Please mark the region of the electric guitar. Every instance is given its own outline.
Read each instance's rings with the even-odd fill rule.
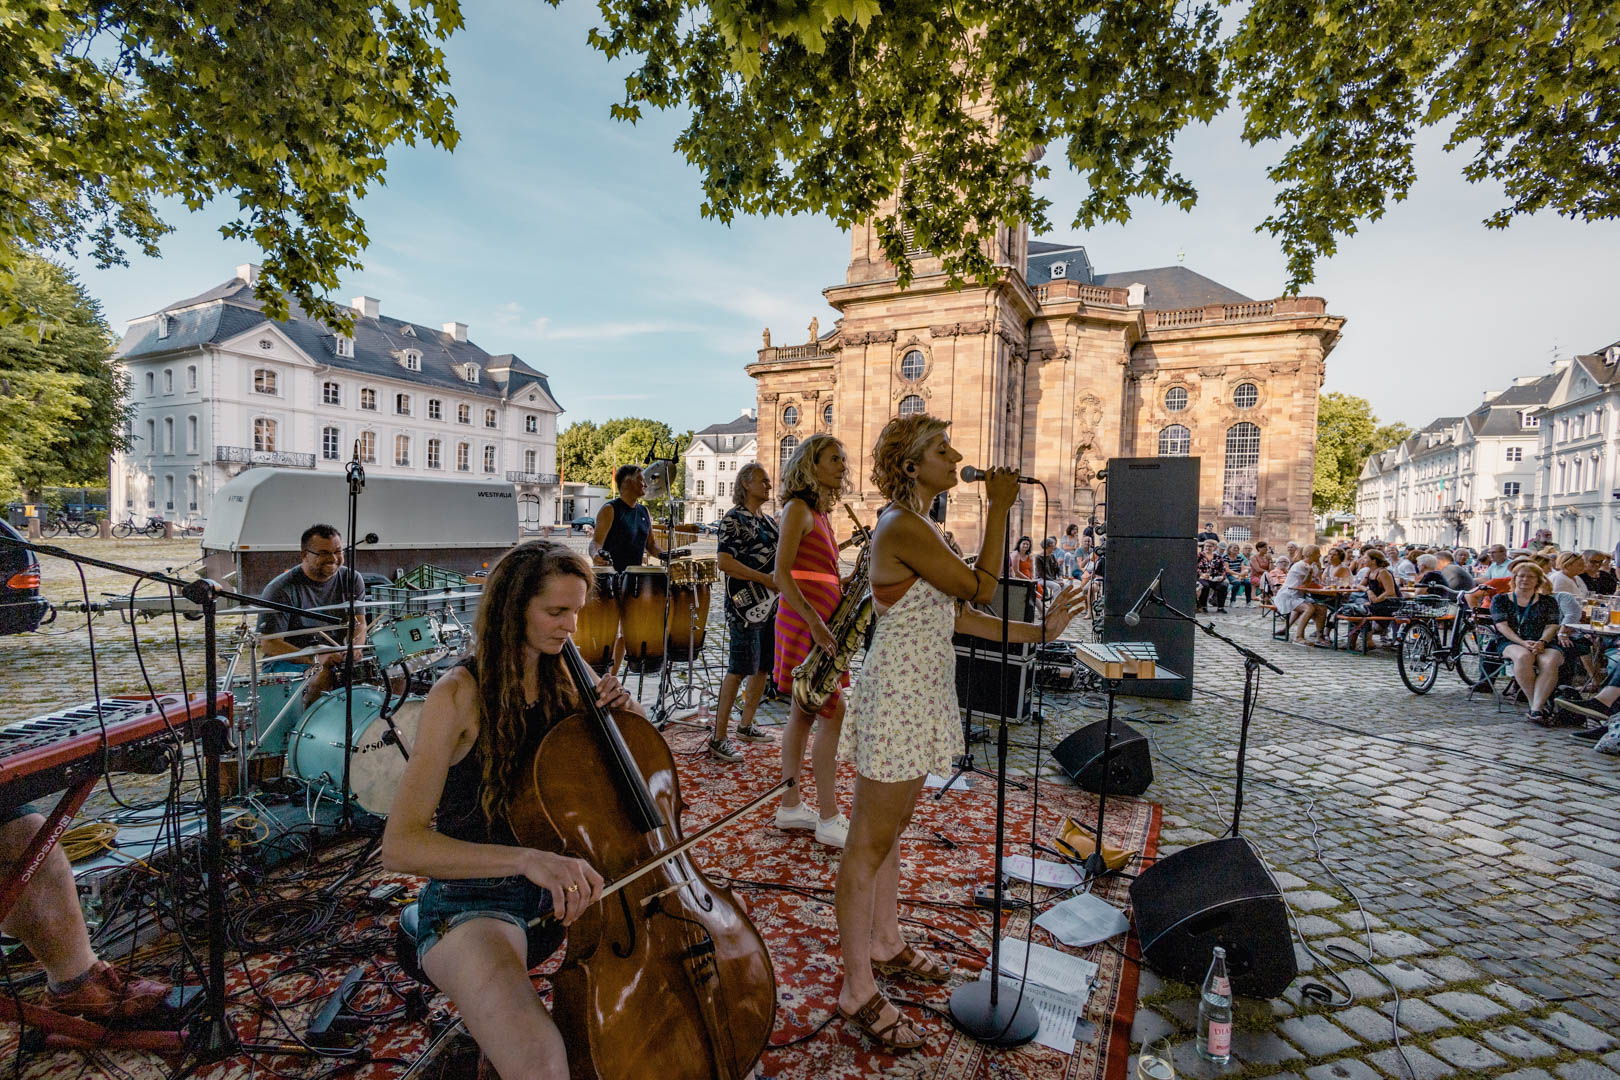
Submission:
[[[744,623],[750,629],[757,629],[774,617],[779,594],[760,583],[728,576],[726,599],[728,610]]]

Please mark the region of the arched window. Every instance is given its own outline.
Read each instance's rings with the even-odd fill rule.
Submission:
[[[1188,390],[1184,387],[1176,386],[1170,388],[1165,395],[1164,401],[1165,409],[1169,412],[1178,412],[1184,410],[1188,404]]]
[[[925,412],[925,403],[920,395],[908,395],[899,402],[897,413],[902,418]]]
[[[797,426],[799,422],[799,412],[796,406],[790,405],[783,408],[782,417],[784,427],[793,428]]]
[[[196,365],[191,365],[187,367],[187,390],[198,390],[198,369]]]
[[[780,441],[779,475],[786,470],[788,464],[799,444],[799,439],[790,435]]]
[[[824,426],[830,429],[832,427],[834,418],[834,409],[832,404],[828,403],[823,407],[822,414],[822,418]]]
[[[167,395],[174,392],[174,386],[173,369],[164,369],[164,391]]]
[[[1252,408],[1258,401],[1259,394],[1257,386],[1252,383],[1245,382],[1236,387],[1233,394],[1233,402],[1236,407],[1242,409]]]
[[[926,369],[926,358],[920,350],[910,350],[903,356],[900,367],[900,376],[907,381],[916,381],[922,377]]]
[[[255,418],[253,426],[253,449],[257,452],[274,452],[276,448],[276,431],[277,425],[275,420],[266,418]]]
[[[199,453],[199,419],[195,414],[187,417],[187,453],[194,454]]]
[[[1252,423],[1244,422],[1232,426],[1226,434],[1223,480],[1222,516],[1230,517],[1253,517],[1257,506],[1260,429]]]
[[[194,512],[198,509],[200,485],[199,479],[195,474],[188,476],[187,490],[188,494],[188,510]]]
[[[1187,456],[1190,452],[1190,430],[1182,425],[1176,424],[1168,426],[1160,431],[1158,439],[1158,456]]]
[[[410,466],[410,437],[402,434],[395,437],[395,466]]]
[[[163,437],[164,445],[163,450],[166,455],[172,455],[175,451],[175,426],[173,417],[164,417],[163,422]]]
[[[150,397],[155,394],[155,372],[149,371],[145,373],[145,386],[146,396]]]

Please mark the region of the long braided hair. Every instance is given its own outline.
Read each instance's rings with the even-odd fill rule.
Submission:
[[[529,731],[524,719],[528,707],[523,682],[528,606],[556,575],[574,575],[586,583],[588,597],[595,580],[593,568],[584,556],[563,544],[551,541],[533,541],[521,544],[504,555],[489,575],[476,616],[474,658],[480,701],[477,747],[482,756],[482,811],[491,825],[513,798],[524,761],[522,751],[538,733]],[[538,661],[539,705],[546,716],[558,719],[577,705],[579,696],[559,656],[542,653]]]

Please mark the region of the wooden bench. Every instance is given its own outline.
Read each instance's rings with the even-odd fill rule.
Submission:
[[[1386,632],[1385,636],[1388,640],[1388,630],[1411,621],[1411,616],[1340,615],[1337,620],[1346,625],[1351,636],[1361,631],[1361,652],[1366,656],[1370,651],[1371,629],[1362,624],[1384,624]],[[1455,617],[1450,613],[1423,617],[1438,623],[1449,622]]]
[[[1262,601],[1259,606],[1261,612],[1269,612],[1272,621],[1271,636],[1273,640],[1287,641],[1288,636],[1288,624],[1286,618],[1280,614],[1274,604],[1269,601]],[[1279,621],[1281,621],[1281,626],[1279,629]]]

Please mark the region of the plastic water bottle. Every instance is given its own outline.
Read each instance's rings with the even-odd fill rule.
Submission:
[[[1216,946],[1213,951],[1213,959],[1203,984],[1199,1006],[1197,1036],[1197,1050],[1201,1057],[1216,1064],[1225,1065],[1230,1061],[1232,1028],[1232,992],[1227,972],[1224,947]]]

